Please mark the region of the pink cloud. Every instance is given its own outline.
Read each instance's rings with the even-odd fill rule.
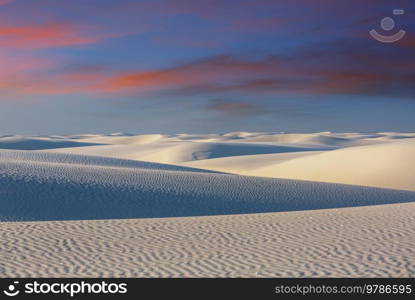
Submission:
[[[82,27],[66,24],[52,23],[54,24],[19,26],[0,26],[0,46],[4,48],[18,48],[25,49],[38,48],[59,47],[75,45],[79,45],[96,43],[101,38],[94,36],[85,34]]]
[[[8,4],[12,2],[14,2],[14,0],[0,0],[0,5],[4,5]]]
[[[25,93],[25,89],[34,78],[47,74],[47,71],[52,70],[58,65],[58,62],[49,58],[42,58],[26,55],[22,59],[22,57],[3,50],[0,53],[0,89],[2,94],[18,94]]]

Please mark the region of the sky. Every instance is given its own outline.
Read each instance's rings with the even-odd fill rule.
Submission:
[[[118,0],[0,0],[0,135],[15,134],[37,135],[91,133],[223,133],[232,131],[315,132],[319,131],[352,132],[415,131],[415,1],[409,0]],[[402,30],[407,33],[396,43],[381,43],[370,36],[369,30],[376,30],[379,34],[390,36]],[[394,19],[394,29],[386,30],[380,23],[386,16]],[[393,9],[404,9],[404,14],[394,16]]]

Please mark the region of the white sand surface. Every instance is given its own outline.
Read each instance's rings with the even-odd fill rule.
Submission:
[[[0,277],[19,277],[74,277],[78,276],[127,277],[325,277],[329,276],[348,277],[415,277],[415,203],[378,206],[280,213],[178,218],[87,221],[25,222],[0,223],[1,234]]]
[[[158,134],[138,135],[118,133],[105,135],[87,134],[64,136],[0,136],[0,277],[32,276],[51,277],[91,276],[126,277],[195,277],[342,276],[415,276],[415,159],[415,133],[334,133],[326,132],[302,134],[232,132],[227,134]]]

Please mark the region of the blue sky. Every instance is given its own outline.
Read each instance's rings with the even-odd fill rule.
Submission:
[[[77,0],[65,1],[43,0],[0,0],[0,134],[65,134],[89,132],[171,133],[186,132],[267,131],[302,132],[319,131],[413,131],[415,107],[415,2],[408,0],[395,1],[385,0],[348,1],[318,0],[203,0],[135,0]],[[379,43],[368,34],[372,28],[385,35],[391,35],[403,28],[407,32],[403,39],[393,44]],[[396,27],[389,32],[379,27],[383,17],[393,17]],[[405,9],[405,14],[394,16],[393,9]]]

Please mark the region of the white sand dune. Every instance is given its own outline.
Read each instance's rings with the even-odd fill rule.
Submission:
[[[328,210],[262,214],[178,218],[40,222],[22,222],[0,223],[1,250],[0,259],[0,277],[213,277],[415,277],[415,203]]]
[[[301,151],[297,152],[293,152],[269,154],[251,155],[247,155],[228,157],[188,161],[180,163],[181,166],[186,166],[208,170],[214,170],[220,172],[232,173],[241,175],[256,176],[268,176],[262,170],[265,168],[276,165],[280,163],[301,157],[322,153],[322,151]]]
[[[322,183],[218,174],[181,167],[137,162],[128,163],[120,161],[97,158],[52,153],[8,151],[2,150],[0,154],[0,190],[2,206],[0,218],[4,220],[66,220],[89,219],[165,217],[286,211],[344,207],[415,201],[415,192],[410,192]]]
[[[245,174],[249,175],[264,176],[327,182],[334,182],[348,184],[371,186],[395,189],[411,190],[415,192],[415,139],[411,138],[390,143],[372,145],[366,146],[345,148],[333,151],[329,151],[311,156],[305,156],[272,165]]]
[[[97,145],[97,143],[88,143],[65,138],[41,137],[34,137],[12,136],[2,136],[0,139],[0,149],[30,150],[52,149],[57,148],[79,147],[84,146],[90,146]]]
[[[54,152],[78,154],[85,154],[97,156],[122,158],[170,164],[175,164],[197,160],[210,159],[225,157],[234,157],[246,155],[281,153],[290,153],[321,150],[325,150],[328,148],[286,145],[274,145],[250,143],[211,142],[177,141],[172,141],[168,140],[166,141],[153,143],[144,145],[142,144],[137,145],[134,142],[126,144],[94,146],[78,148],[61,148],[47,150],[50,152]]]
[[[235,157],[243,155],[269,154],[274,153],[288,153],[304,151],[311,151],[316,149],[311,148],[287,146],[241,143],[237,143],[191,142],[186,143],[181,143],[172,147],[168,147],[159,151],[154,151],[138,157],[138,159],[142,160],[165,163],[178,163],[198,160],[219,158],[222,157]]]
[[[338,147],[356,145],[368,143],[370,142],[361,138],[357,139],[356,137],[351,138],[348,136],[341,136],[333,135],[329,133],[317,133],[315,134],[265,134],[257,136],[249,136],[243,139],[246,142],[254,143],[252,142],[271,143],[286,144],[309,145],[327,146]]]
[[[166,136],[159,134],[147,134],[141,135],[119,134],[113,134],[109,135],[84,135],[70,136],[71,139],[78,140],[88,143],[97,144],[114,144],[118,145],[127,144],[145,145],[146,144],[153,143],[159,140],[161,140]],[[67,138],[69,137],[61,137],[63,138]]]
[[[94,146],[90,147],[57,149],[52,151],[95,155],[133,159],[155,162],[175,164],[215,171],[233,173],[241,175],[308,180],[396,189],[415,190],[415,161],[411,158],[415,152],[415,134],[404,133],[360,134],[355,133],[347,134],[336,134],[331,138],[328,133],[320,134],[261,134],[235,133],[230,135],[231,140],[220,142],[202,142],[184,141],[177,143],[168,142],[153,144],[146,147],[131,145]],[[238,137],[238,143],[234,143],[234,137]],[[334,142],[340,138],[342,142]],[[297,146],[294,142],[301,142]],[[338,146],[343,143],[343,147]]]
[[[226,134],[133,135],[120,133],[105,135],[90,134],[42,137],[0,136],[0,277],[38,276],[44,277],[102,276],[113,277],[198,277],[341,276],[345,277],[366,276],[382,277],[399,276],[415,276],[414,250],[415,242],[415,134],[390,132],[369,134],[361,133],[330,133],[296,134],[234,132]]]
[[[404,138],[392,142],[362,146],[348,147],[330,151],[316,151],[284,153],[265,155],[258,155],[201,160],[181,163],[182,165],[191,167],[250,176],[256,176],[276,178],[284,178],[313,181],[348,184],[415,191],[415,161],[413,157],[415,153],[415,138]]]

